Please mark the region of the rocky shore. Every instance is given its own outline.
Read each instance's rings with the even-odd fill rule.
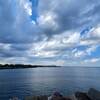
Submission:
[[[72,95],[68,96],[64,96],[62,95],[58,92],[53,93],[51,96],[44,95],[42,96],[27,96],[23,99],[26,100],[100,100],[100,91],[97,90],[93,88],[89,89],[87,93],[82,92],[78,91],[76,92]],[[18,97],[14,97],[11,99],[9,100],[22,100],[17,98]]]

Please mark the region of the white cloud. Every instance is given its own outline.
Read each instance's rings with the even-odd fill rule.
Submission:
[[[58,24],[55,19],[58,17],[54,14],[56,13],[50,12],[46,12],[42,14],[41,14],[38,19],[38,23],[41,28],[46,29],[50,29],[53,30],[51,29],[55,30],[58,29],[59,25],[58,27]]]
[[[98,46],[92,45],[94,46],[90,46],[88,47],[84,50],[79,50],[75,48],[72,52],[73,53],[75,57],[82,57],[80,58],[87,56],[91,56],[92,52],[95,52]]]
[[[78,51],[73,55],[76,57],[84,57],[86,54],[86,52],[84,51]]]
[[[33,51],[33,55],[37,57],[41,57],[39,58],[44,57],[42,58],[50,57],[48,58],[53,57],[58,56],[56,55],[57,51]]]
[[[80,34],[78,33],[72,33],[74,34],[70,34],[68,38],[68,39],[65,40],[64,38],[63,41],[64,43],[68,43],[72,44],[79,43],[80,39]]]
[[[90,36],[91,35],[94,37],[98,37],[96,38],[100,37],[100,26],[97,26],[97,28],[96,26],[92,32],[90,32]]]
[[[25,1],[25,0],[22,0],[26,2],[23,2],[23,5],[27,13],[31,16],[32,14],[32,3],[28,1],[30,0]]]
[[[84,63],[95,63],[100,61],[100,58],[91,58],[93,59],[88,59],[84,60]]]
[[[88,46],[95,45],[99,45],[100,41],[100,39],[87,38],[82,38],[84,39],[80,39],[79,45],[82,46]]]
[[[9,50],[11,45],[9,44],[0,43],[0,50]]]
[[[88,55],[92,55],[90,54],[95,51],[97,48],[97,46],[92,46],[86,50],[86,52]]]
[[[71,53],[71,51],[69,52],[68,53],[67,49],[70,50],[68,49],[73,48],[77,45],[80,38],[80,37],[79,33],[64,32],[63,34],[55,35],[50,39],[49,40],[45,37],[46,38],[42,41],[35,43],[32,44],[32,47],[29,52],[30,52],[30,55],[34,56],[32,55],[45,58],[46,57],[50,57],[65,56],[65,54],[67,58]]]

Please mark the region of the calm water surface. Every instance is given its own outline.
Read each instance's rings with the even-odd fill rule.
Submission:
[[[85,91],[86,91],[91,87],[95,88],[100,90],[100,68],[87,68],[81,67],[83,68],[75,67],[60,67],[58,68],[39,68],[21,69],[14,69],[0,70],[0,100],[9,100],[10,97],[14,96],[18,96],[19,98],[23,98],[24,96],[31,95],[40,95],[44,94],[49,95],[54,91],[59,91],[63,93],[64,95],[68,95],[73,93],[74,92],[78,90]]]

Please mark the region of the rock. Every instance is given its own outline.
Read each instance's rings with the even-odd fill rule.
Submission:
[[[13,97],[8,100],[21,100],[17,97]]]
[[[68,97],[72,100],[77,100],[77,99],[74,94],[72,95],[71,95]]]
[[[48,100],[72,100],[68,97],[65,97],[61,94],[58,92],[54,92],[49,98],[48,96]]]
[[[86,93],[81,92],[77,92],[76,91],[75,96],[77,99],[78,100],[91,100],[87,95]]]
[[[25,97],[25,99],[23,100],[48,100],[48,97],[44,95],[45,96],[29,96]]]
[[[69,97],[64,97],[64,100],[73,100]]]
[[[55,92],[50,96],[49,97],[44,95],[45,96],[29,96],[25,97],[25,99],[23,100],[100,100],[100,91],[95,90],[97,89],[90,88],[92,89],[89,89],[88,93],[80,92],[76,92],[75,95],[67,96],[64,97],[63,95],[58,92]],[[18,98],[14,97],[14,98],[10,100],[20,100]]]
[[[100,100],[100,91],[96,90],[97,89],[90,88],[88,92],[88,96],[93,100]]]

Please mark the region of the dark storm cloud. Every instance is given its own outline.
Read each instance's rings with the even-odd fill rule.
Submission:
[[[12,50],[8,51],[10,50],[6,50],[4,51],[0,51],[0,57],[5,58],[18,57],[24,57],[26,53],[27,52],[22,51],[18,51],[14,50],[10,51]]]
[[[30,2],[26,0],[20,1],[19,2],[15,0],[11,1],[12,0],[8,0],[5,2],[4,0],[0,0],[0,43],[32,43],[34,41],[41,39],[41,35],[39,38],[39,34],[40,32],[36,25],[33,24],[31,19],[29,15],[26,12],[25,8],[24,7],[24,3],[27,2],[25,1]]]
[[[24,57],[27,56],[27,52],[31,47],[33,42],[41,41],[44,36],[41,36],[43,35],[39,33],[41,33],[38,27],[33,23],[32,22],[32,21],[30,17],[26,11],[25,7],[24,9],[25,4],[29,4],[30,2],[27,0],[18,1],[16,0],[10,1],[12,0],[8,0],[5,2],[4,0],[0,0],[0,56],[3,60],[3,58],[20,57]]]
[[[4,45],[0,46],[0,57],[4,58],[17,57],[22,57],[27,55],[27,50],[28,50],[30,46],[28,45],[24,46],[24,43],[23,45],[21,44],[2,44]]]
[[[31,44],[12,44],[11,46],[12,50],[24,51],[29,49],[30,47],[31,49]]]
[[[59,28],[55,30],[54,30],[51,28],[45,27],[47,28],[43,28],[45,33],[49,35],[58,34],[59,34],[66,30],[68,31],[71,30],[77,30],[79,31],[83,29],[81,28],[85,28],[85,27],[99,24],[100,18],[99,19],[100,13],[99,9],[100,7],[100,1],[98,0],[80,0],[82,1],[78,0],[43,0],[45,1],[40,1],[40,11],[39,9],[40,13],[40,16],[46,12],[47,13],[52,12],[57,16],[54,20],[59,26]]]

